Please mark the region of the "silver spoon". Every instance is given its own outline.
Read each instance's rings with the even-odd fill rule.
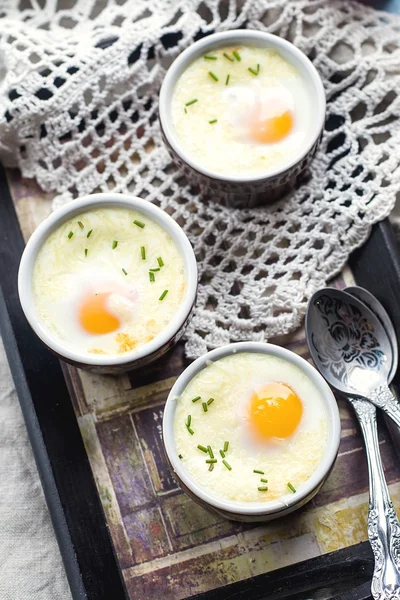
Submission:
[[[309,302],[306,319],[306,333],[311,355],[317,367],[330,384],[345,395],[352,404],[360,423],[365,442],[370,484],[370,495],[368,521],[368,535],[374,555],[375,563],[371,587],[372,596],[376,600],[392,600],[400,598],[400,525],[390,498],[381,461],[377,431],[375,406],[364,397],[378,398],[379,403],[385,403],[385,398],[390,394],[389,403],[396,402],[387,385],[388,378],[393,361],[392,350],[385,330],[375,315],[363,304],[348,294],[328,288],[315,293]]]
[[[345,292],[350,294],[358,299],[377,316],[386,331],[392,346],[393,361],[388,376],[388,383],[391,383],[397,370],[398,364],[398,350],[397,337],[391,319],[382,305],[374,295],[364,288],[357,286],[349,286],[344,289]],[[384,414],[384,419],[395,447],[397,453],[400,453],[400,429],[387,414]]]

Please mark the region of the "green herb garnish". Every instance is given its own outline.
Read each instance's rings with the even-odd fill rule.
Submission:
[[[184,111],[186,115],[187,113],[187,109],[185,106]]]
[[[160,268],[150,268],[149,271],[153,272],[157,272],[160,271]]]
[[[209,399],[207,402],[208,407],[210,405],[214,402],[215,399],[213,398],[209,398]]]
[[[185,104],[186,107],[192,105],[197,102],[198,102],[198,99],[196,98],[191,100]]]
[[[225,52],[224,51],[223,55],[225,58],[231,62],[234,62],[234,59],[231,57]]]
[[[209,60],[217,60],[217,56],[210,55],[206,55],[205,54],[204,59]]]
[[[187,429],[190,434],[190,435],[194,435],[194,431],[190,428],[192,427],[187,426]]]
[[[265,473],[263,471],[259,470],[255,470],[257,469],[253,470],[253,473],[264,475]]]
[[[287,482],[287,487],[294,493],[296,493],[296,490],[293,485],[289,482],[288,484]]]
[[[160,301],[162,301],[164,299],[168,292],[168,290],[164,290],[162,294],[160,295],[159,300]]]
[[[201,398],[200,396],[196,396],[196,397],[192,399],[193,404],[194,403],[201,399]]]
[[[215,81],[218,82],[219,80],[219,79],[213,72],[209,71],[208,73],[211,78]]]
[[[229,83],[230,78],[230,74],[228,74],[226,78],[225,85],[227,86]]]
[[[203,411],[206,412],[207,412],[208,409],[207,404],[206,402],[202,402]]]
[[[200,450],[205,453],[208,453],[208,448],[200,444],[196,447]]]
[[[189,414],[187,418],[186,425],[188,427],[190,427],[191,423],[191,418],[192,418],[190,414]]]
[[[241,60],[241,58],[238,52],[236,50],[232,52],[233,55],[239,63]]]
[[[86,248],[85,247],[84,254],[85,252],[85,257],[87,257],[88,253],[88,249]]]
[[[257,64],[257,68],[256,70],[250,67],[249,66],[248,71],[254,75],[254,76],[258,76],[260,70],[260,66],[261,65]]]
[[[214,457],[213,451],[210,445],[208,445],[207,448],[209,454],[211,459],[215,458]]]
[[[229,471],[233,469],[232,468],[226,460],[222,460],[222,462]]]
[[[136,220],[134,220],[133,223],[139,227],[144,229],[145,225],[143,222]]]
[[[223,451],[226,452],[228,451],[229,445],[229,441],[225,441],[224,444]]]
[[[182,454],[179,454],[178,456],[181,460],[183,458]]]
[[[87,238],[89,238],[91,236],[93,229],[91,229],[87,234]]]
[[[222,458],[225,458],[225,454],[223,450],[219,450],[219,452]]]
[[[145,260],[146,258],[146,250],[144,246],[141,246],[140,250],[141,252],[141,256],[142,260]]]
[[[213,458],[214,459],[207,459],[205,462],[208,464],[213,464],[217,463],[217,459]]]
[[[114,240],[112,244],[112,249],[114,250],[118,245],[118,241]]]
[[[207,470],[212,471],[214,468],[214,464],[212,463],[209,465],[209,469]]]
[[[84,229],[84,226],[82,222],[80,221],[78,221],[78,224],[81,229]]]
[[[258,491],[268,491],[269,488],[266,486],[260,486],[262,487],[258,487]]]
[[[213,124],[218,122],[218,119],[212,119],[214,120],[210,120],[209,123],[209,124]]]
[[[71,230],[68,235],[68,239],[71,239],[73,236],[74,234]]]
[[[127,271],[123,268],[122,267],[122,271],[126,277],[127,273],[128,275]]]
[[[158,257],[157,260],[159,266],[162,267],[164,266],[164,263],[162,258],[160,257]]]
[[[264,483],[268,483],[268,480],[263,478],[260,478],[260,481]]]
[[[155,282],[155,276],[153,272],[149,272],[149,278],[150,282]]]

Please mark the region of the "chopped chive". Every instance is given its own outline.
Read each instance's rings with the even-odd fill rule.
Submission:
[[[149,272],[149,278],[150,282],[155,282],[155,276],[153,272]]]
[[[234,59],[231,57],[225,52],[224,51],[223,55],[225,58],[231,62],[234,62]]]
[[[122,271],[126,277],[127,273],[128,275],[127,271],[123,268],[122,267]]]
[[[194,99],[193,99],[185,104],[186,107],[191,105],[197,102],[199,100],[196,98]]]
[[[208,73],[211,78],[215,81],[218,82],[219,80],[219,79],[213,72],[209,71]]]
[[[87,234],[87,238],[89,238],[91,236],[93,229],[91,229]]]
[[[206,402],[202,402],[203,411],[206,412],[207,412],[208,409],[207,404]]]
[[[201,396],[196,396],[196,397],[192,399],[193,404],[194,403],[201,399]]]
[[[212,119],[214,120],[210,120],[209,123],[209,124],[213,124],[218,122],[218,119]]]
[[[206,55],[205,54],[204,59],[209,60],[217,60],[217,56],[210,55]]]
[[[160,268],[150,268],[149,271],[153,272],[157,272],[160,271]]]
[[[224,444],[223,451],[226,452],[228,451],[229,445],[229,441],[225,441]]]
[[[260,64],[257,64],[257,73],[259,73],[260,69]]]
[[[222,458],[225,458],[225,454],[223,450],[219,450],[219,452]]]
[[[181,460],[183,458],[182,454],[179,454],[178,456]]]
[[[256,470],[253,470],[253,473],[260,474],[264,475],[265,474],[264,471],[258,470],[254,469]]]
[[[294,493],[296,493],[296,490],[293,485],[289,482],[288,484],[287,482],[287,487]]]
[[[212,462],[209,466],[209,470],[208,468],[209,471],[213,471],[214,467],[214,465]]]
[[[142,228],[146,227],[144,226],[146,225],[142,222],[138,220],[134,220],[133,223],[139,227]]]
[[[203,452],[208,454],[208,448],[200,444],[196,447]]]
[[[73,236],[74,235],[72,231],[70,231],[68,235],[68,239],[71,239]]]
[[[141,257],[143,261],[144,260],[146,259],[146,248],[143,246],[142,245],[140,249],[141,253]]]
[[[191,435],[194,435],[194,431],[192,430],[190,426],[186,426],[188,431]]]
[[[186,424],[188,428],[189,426],[190,428],[191,422],[191,415],[189,414],[187,418]]]
[[[268,491],[269,488],[266,486],[260,486],[262,487],[258,487],[258,491]]]
[[[86,248],[85,247],[84,254],[85,252],[85,257],[87,257],[88,253],[88,249]]]
[[[187,109],[185,106],[184,111],[186,115],[187,113]]]
[[[112,244],[112,249],[114,250],[118,245],[118,241],[114,240]]]
[[[160,301],[162,301],[164,299],[168,292],[168,290],[164,290],[162,294],[160,295],[159,300]]]
[[[82,222],[80,221],[78,221],[78,224],[81,229],[84,229],[84,226]]]
[[[209,398],[208,402],[207,400],[207,405],[211,405],[214,401],[216,399],[212,398]]]
[[[217,463],[217,459],[213,458],[214,459],[207,459],[205,462],[208,464],[213,464]]]
[[[158,257],[157,260],[159,266],[162,267],[164,266],[164,263],[162,258],[160,257]]]
[[[248,71],[251,73],[255,76],[258,76],[259,70],[257,70],[257,71],[250,67],[249,66]]]
[[[241,58],[238,52],[236,50],[232,52],[233,55],[239,63],[241,60]]]
[[[268,483],[268,480],[263,478],[260,478],[260,481],[264,483]]]
[[[226,78],[225,85],[227,86],[229,83],[230,78],[230,74],[228,74]]]
[[[208,445],[207,448],[209,454],[211,459],[215,458],[214,457],[213,451],[210,445]]]
[[[229,471],[233,469],[232,468],[226,460],[222,460],[222,462]]]

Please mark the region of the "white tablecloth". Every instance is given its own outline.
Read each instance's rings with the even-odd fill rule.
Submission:
[[[0,600],[71,600],[71,595],[40,482],[23,418],[9,369],[3,345],[0,338],[0,536]]]

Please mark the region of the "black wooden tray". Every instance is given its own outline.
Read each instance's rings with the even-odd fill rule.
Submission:
[[[82,440],[60,363],[44,346],[30,328],[22,312],[17,295],[17,271],[24,243],[4,172],[0,167],[0,329],[23,412],[45,494],[74,600],[116,600],[128,598],[126,592],[87,455]],[[365,600],[370,597],[370,582],[373,566],[372,552],[367,542],[291,566],[191,597],[194,600],[218,600],[222,598],[240,600],[282,599],[295,600],[311,598],[318,592],[318,597],[339,600]],[[400,334],[400,313],[397,309],[397,300],[400,296],[400,256],[390,222],[387,220],[373,227],[369,241],[351,257],[350,266],[358,283],[371,291],[382,301],[393,321],[398,335]],[[397,374],[394,384],[399,387],[400,379]]]

